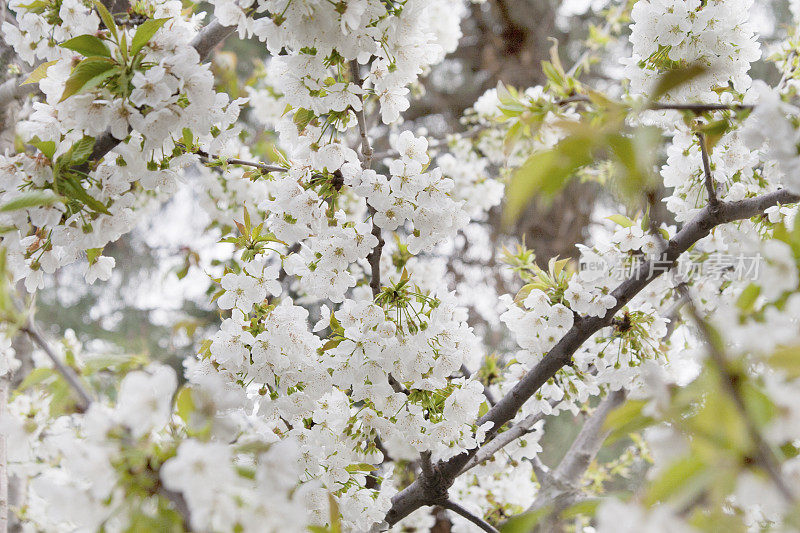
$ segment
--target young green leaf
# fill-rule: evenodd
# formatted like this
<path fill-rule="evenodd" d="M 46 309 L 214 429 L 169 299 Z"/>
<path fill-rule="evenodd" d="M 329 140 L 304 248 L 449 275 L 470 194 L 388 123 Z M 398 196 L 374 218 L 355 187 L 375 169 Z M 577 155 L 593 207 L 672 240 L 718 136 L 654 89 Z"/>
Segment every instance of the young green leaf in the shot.
<path fill-rule="evenodd" d="M 21 85 L 29 84 L 33 83 L 37 83 L 46 77 L 47 69 L 51 66 L 58 62 L 56 60 L 43 63 L 40 65 L 33 71 L 31 73 Z"/>
<path fill-rule="evenodd" d="M 130 51 L 131 55 L 136 55 L 149 41 L 158 30 L 164 25 L 168 18 L 163 18 L 159 19 L 150 19 L 141 24 L 138 28 L 132 40 Z"/>
<path fill-rule="evenodd" d="M 83 188 L 76 176 L 73 175 L 59 180 L 63 186 L 63 191 L 66 196 L 79 201 L 94 211 L 106 214 L 110 214 L 107 208 L 104 204 L 87 193 Z"/>
<path fill-rule="evenodd" d="M 0 212 L 9 212 L 28 208 L 51 205 L 55 203 L 63 201 L 62 197 L 48 192 L 38 191 L 23 194 L 12 200 L 0 206 Z"/>
<path fill-rule="evenodd" d="M 660 98 L 673 89 L 678 87 L 705 73 L 708 69 L 704 66 L 696 63 L 693 63 L 687 66 L 670 70 L 666 72 L 662 75 L 651 96 L 652 101 L 658 101 Z"/>
<path fill-rule="evenodd" d="M 614 214 L 605 218 L 607 219 L 623 227 L 623 228 L 627 228 L 633 226 L 634 222 L 629 218 L 623 215 L 619 214 Z"/>
<path fill-rule="evenodd" d="M 85 163 L 91 155 L 95 142 L 95 138 L 87 136 L 85 136 L 73 145 L 65 155 L 65 159 L 68 161 L 67 165 L 72 166 L 79 165 Z"/>
<path fill-rule="evenodd" d="M 94 4 L 104 24 L 112 34 L 115 41 L 118 41 L 118 31 L 112 15 L 111 15 L 106 7 L 98 0 L 94 0 Z"/>
<path fill-rule="evenodd" d="M 538 194 L 551 197 L 558 193 L 563 188 L 578 169 L 592 162 L 593 140 L 584 134 L 565 138 L 552 149 L 536 153 L 525 162 L 514 175 L 508 188 L 507 199 L 503 217 L 506 224 L 511 224 L 516 220 L 532 197 Z"/>
<path fill-rule="evenodd" d="M 73 95 L 96 86 L 116 72 L 116 63 L 109 59 L 105 58 L 92 57 L 83 60 L 75 67 L 66 82 L 64 91 L 59 102 Z"/>
<path fill-rule="evenodd" d="M 93 35 L 86 34 L 75 37 L 61 44 L 61 47 L 77 52 L 87 57 L 99 56 L 111 58 L 111 52 L 105 43 L 100 39 Z"/>
<path fill-rule="evenodd" d="M 56 146 L 54 141 L 41 141 L 37 136 L 29 143 L 41 151 L 48 158 L 52 159 L 54 155 L 56 150 Z"/>

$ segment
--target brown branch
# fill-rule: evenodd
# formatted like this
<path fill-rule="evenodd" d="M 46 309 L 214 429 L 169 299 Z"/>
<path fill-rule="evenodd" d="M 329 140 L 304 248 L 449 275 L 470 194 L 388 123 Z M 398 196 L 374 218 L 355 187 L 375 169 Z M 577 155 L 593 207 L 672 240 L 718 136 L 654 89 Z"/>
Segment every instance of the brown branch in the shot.
<path fill-rule="evenodd" d="M 542 487 L 529 510 L 539 509 L 556 503 L 555 512 L 559 512 L 559 503 L 574 498 L 580 491 L 579 483 L 588 468 L 595 459 L 610 431 L 604 429 L 604 423 L 610 412 L 623 403 L 627 393 L 623 390 L 612 392 L 603 399 L 591 415 L 585 422 L 564 457 L 556 468 L 549 473 L 549 479 L 539 480 Z"/>
<path fill-rule="evenodd" d="M 377 238 L 377 244 L 368 255 L 367 258 L 371 270 L 370 285 L 374 298 L 379 294 L 382 286 L 381 282 L 380 263 L 383 248 L 385 243 L 382 237 L 381 229 L 375 224 L 374 217 L 376 211 L 372 206 L 368 205 L 368 211 L 369 215 L 372 219 L 372 229 L 371 234 Z M 362 105 L 359 111 L 354 110 L 357 120 L 360 136 L 360 148 L 363 169 L 370 169 L 372 162 L 373 152 L 368 135 L 365 115 L 363 98 L 359 96 Z M 359 66 L 357 60 L 350 61 L 350 70 L 353 83 L 356 83 L 360 88 L 362 81 L 359 72 Z M 390 375 L 390 382 L 395 390 L 398 391 L 394 384 L 400 384 L 393 380 Z"/>
<path fill-rule="evenodd" d="M 9 79 L 0 85 L 0 114 L 4 109 L 4 108 L 12 102 L 38 90 L 38 84 L 33 83 L 21 85 L 27 77 L 27 75 L 20 75 Z"/>
<path fill-rule="evenodd" d="M 202 150 L 198 150 L 194 153 L 198 155 L 203 163 L 215 164 L 216 167 L 220 164 L 227 164 L 253 167 L 258 168 L 265 172 L 285 172 L 289 169 L 280 166 L 267 164 L 259 162 L 244 160 L 236 158 L 232 158 L 224 159 L 219 157 L 213 156 Z"/>

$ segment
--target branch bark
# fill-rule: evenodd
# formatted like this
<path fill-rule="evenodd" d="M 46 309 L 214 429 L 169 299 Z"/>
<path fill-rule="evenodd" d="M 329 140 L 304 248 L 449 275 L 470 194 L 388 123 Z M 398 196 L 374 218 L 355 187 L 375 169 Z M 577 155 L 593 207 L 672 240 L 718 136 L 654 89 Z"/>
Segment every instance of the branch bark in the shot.
<path fill-rule="evenodd" d="M 7 440 L 5 434 L 0 433 L 0 533 L 7 533 L 8 529 L 8 501 L 9 497 L 8 484 Z M 9 375 L 0 376 L 0 416 L 7 407 L 8 399 Z"/>
<path fill-rule="evenodd" d="M 440 506 L 456 513 L 465 518 L 483 530 L 489 533 L 499 533 L 499 531 L 495 528 L 479 517 L 473 514 L 465 508 L 457 503 L 450 500 L 446 500 L 439 503 Z"/>
<path fill-rule="evenodd" d="M 548 476 L 543 480 L 539 480 L 541 487 L 536 499 L 528 510 L 539 509 L 550 505 L 554 505 L 554 514 L 558 512 L 569 505 L 574 499 L 580 495 L 580 482 L 587 469 L 596 457 L 609 433 L 603 428 L 604 422 L 611 411 L 623 403 L 626 395 L 624 389 L 610 393 L 605 399 L 603 399 L 592 414 L 586 421 L 564 457 L 556 468 L 550 471 Z"/>
<path fill-rule="evenodd" d="M 381 229 L 375 224 L 374 220 L 375 210 L 372 206 L 368 205 L 368 211 L 369 215 L 372 219 L 372 235 L 376 237 L 378 243 L 368 255 L 367 259 L 370 266 L 370 287 L 375 298 L 380 293 L 381 287 L 380 261 L 383 247 L 385 243 L 382 237 Z M 354 112 L 356 116 L 360 137 L 360 148 L 362 164 L 362 168 L 369 169 L 372 163 L 373 153 L 368 134 L 364 108 L 363 98 L 359 97 L 361 100 L 361 109 Z M 354 60 L 350 62 L 350 70 L 352 81 L 360 86 L 362 85 L 362 81 L 359 71 L 359 66 L 358 61 Z M 397 392 L 396 382 L 390 377 L 390 382 Z"/>
<path fill-rule="evenodd" d="M 4 82 L 0 86 L 0 115 L 4 111 L 5 107 L 13 101 L 22 98 L 28 94 L 38 90 L 38 84 L 33 83 L 24 85 L 20 84 L 25 81 L 27 75 L 18 75 Z"/>
<path fill-rule="evenodd" d="M 34 324 L 31 322 L 21 329 L 30 337 L 32 341 L 42 349 L 51 361 L 56 370 L 59 372 L 75 393 L 77 397 L 77 407 L 79 411 L 84 412 L 93 401 L 89 393 L 85 388 L 78 377 L 72 369 L 64 364 L 46 340 L 38 331 Z"/>
<path fill-rule="evenodd" d="M 487 434 L 487 442 L 491 441 L 499 428 L 511 420 L 527 400 L 565 365 L 569 364 L 573 355 L 594 333 L 611 324 L 615 314 L 652 281 L 670 269 L 677 259 L 695 243 L 709 234 L 713 228 L 719 225 L 760 215 L 768 208 L 775 205 L 797 203 L 800 197 L 782 188 L 781 190 L 735 202 L 720 202 L 716 209 L 707 206 L 681 229 L 668 243 L 659 260 L 643 262 L 636 274 L 619 285 L 612 293 L 618 303 L 602 317 L 580 317 L 576 319 L 574 325 L 546 356 L 518 382 L 516 386 L 483 416 L 477 421 L 478 425 L 491 421 L 494 425 Z M 431 494 L 427 490 L 423 475 L 392 498 L 392 506 L 386 516 L 386 523 L 393 525 L 419 507 L 432 504 Z M 443 482 L 449 486 L 478 451 L 477 448 L 435 465 Z"/>
<path fill-rule="evenodd" d="M 713 335 L 711 328 L 701 315 L 688 289 L 684 283 L 679 286 L 690 315 L 697 326 L 708 349 L 709 356 L 720 375 L 723 388 L 729 395 L 744 421 L 748 434 L 754 445 L 756 463 L 765 471 L 776 487 L 788 505 L 793 505 L 796 501 L 796 497 L 781 473 L 778 459 L 769 445 L 764 439 L 746 405 L 740 386 L 742 380 L 731 372 L 727 364 L 727 358 Z"/>
<path fill-rule="evenodd" d="M 715 207 L 719 204 L 719 200 L 717 196 L 716 188 L 711 171 L 707 144 L 705 136 L 702 132 L 698 132 L 697 135 L 700 145 L 704 174 L 704 182 L 707 192 L 710 206 Z"/>

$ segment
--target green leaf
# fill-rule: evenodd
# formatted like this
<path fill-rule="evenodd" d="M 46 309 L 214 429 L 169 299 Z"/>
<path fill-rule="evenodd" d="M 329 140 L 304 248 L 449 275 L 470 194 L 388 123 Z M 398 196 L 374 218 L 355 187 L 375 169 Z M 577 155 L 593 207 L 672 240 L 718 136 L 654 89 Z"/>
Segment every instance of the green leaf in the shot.
<path fill-rule="evenodd" d="M 575 518 L 581 516 L 593 516 L 598 506 L 602 503 L 602 499 L 588 499 L 579 502 L 567 508 L 560 513 L 559 517 L 564 520 Z"/>
<path fill-rule="evenodd" d="M 132 40 L 131 49 L 130 48 L 131 55 L 134 55 L 140 51 L 149 41 L 153 36 L 169 19 L 167 18 L 163 18 L 159 19 L 150 19 L 142 23 L 137 29 Z"/>
<path fill-rule="evenodd" d="M 35 192 L 25 193 L 10 201 L 0 207 L 0 212 L 8 212 L 35 207 L 51 205 L 55 203 L 62 202 L 63 198 L 50 192 L 37 191 Z"/>
<path fill-rule="evenodd" d="M 551 197 L 558 193 L 568 182 L 578 169 L 592 162 L 593 139 L 586 135 L 576 135 L 564 139 L 556 145 L 553 149 L 539 152 L 531 156 L 515 173 L 508 188 L 507 197 L 503 216 L 505 224 L 513 224 L 533 197 L 540 194 L 546 197 Z"/>
<path fill-rule="evenodd" d="M 673 463 L 655 480 L 651 483 L 645 502 L 648 506 L 660 502 L 665 502 L 676 495 L 680 495 L 681 499 L 690 499 L 699 492 L 707 479 L 709 471 L 707 466 L 698 455 L 690 455 Z"/>
<path fill-rule="evenodd" d="M 191 415 L 195 408 L 191 390 L 189 387 L 183 386 L 181 388 L 176 396 L 176 410 L 181 419 L 188 423 Z"/>
<path fill-rule="evenodd" d="M 619 191 L 626 199 L 638 203 L 644 191 L 652 190 L 653 184 L 653 178 L 654 156 L 657 152 L 657 145 L 660 140 L 661 133 L 655 128 L 642 127 L 637 129 L 630 135 L 615 133 L 608 135 L 606 139 L 611 153 L 619 171 L 616 182 Z"/>
<path fill-rule="evenodd" d="M 605 218 L 609 220 L 623 227 L 623 228 L 627 228 L 633 226 L 634 222 L 629 218 L 623 215 L 619 214 L 609 216 Z"/>
<path fill-rule="evenodd" d="M 657 101 L 668 92 L 677 87 L 684 84 L 701 75 L 707 71 L 706 67 L 697 63 L 693 63 L 686 66 L 670 70 L 666 72 L 662 75 L 651 96 L 652 101 Z"/>
<path fill-rule="evenodd" d="M 74 166 L 83 164 L 88 160 L 92 153 L 96 139 L 85 135 L 81 140 L 77 141 L 67 152 L 64 157 L 66 161 L 66 166 Z"/>
<path fill-rule="evenodd" d="M 324 352 L 328 350 L 332 349 L 336 347 L 340 344 L 343 339 L 330 339 L 323 345 L 321 350 Z"/>
<path fill-rule="evenodd" d="M 51 368 L 45 367 L 40 367 L 32 370 L 18 386 L 16 391 L 21 392 L 31 388 L 53 376 L 55 371 Z"/>
<path fill-rule="evenodd" d="M 743 290 L 736 302 L 737 307 L 744 312 L 748 312 L 752 310 L 761 291 L 761 286 L 751 283 Z"/>
<path fill-rule="evenodd" d="M 341 515 L 339 509 L 338 503 L 333 495 L 329 493 L 328 495 L 329 505 L 329 509 L 330 521 L 329 525 L 331 533 L 341 533 L 342 528 L 341 523 Z"/>
<path fill-rule="evenodd" d="M 51 159 L 52 159 L 54 155 L 56 150 L 56 146 L 55 142 L 51 141 L 41 141 L 38 137 L 34 137 L 30 144 L 31 144 L 41 151 L 44 155 Z"/>
<path fill-rule="evenodd" d="M 358 463 L 349 465 L 345 468 L 347 472 L 353 473 L 363 471 L 369 472 L 377 469 L 375 466 L 367 463 Z"/>
<path fill-rule="evenodd" d="M 552 511 L 552 506 L 549 505 L 535 510 L 514 516 L 503 524 L 500 528 L 501 533 L 529 533 L 535 530 L 535 526 Z"/>
<path fill-rule="evenodd" d="M 46 77 L 47 69 L 59 61 L 53 60 L 42 64 L 37 67 L 31 73 L 21 85 L 36 83 L 40 81 Z"/>
<path fill-rule="evenodd" d="M 653 420 L 651 417 L 645 416 L 642 412 L 647 403 L 645 400 L 628 400 L 624 404 L 610 412 L 605 421 L 604 426 L 605 430 L 610 430 L 610 433 L 605 442 L 609 444 L 626 437 L 631 433 L 638 431 L 652 424 Z"/>
<path fill-rule="evenodd" d="M 63 191 L 66 196 L 79 201 L 94 211 L 110 215 L 110 213 L 104 204 L 87 193 L 74 175 L 59 179 L 60 183 L 64 185 Z"/>
<path fill-rule="evenodd" d="M 788 378 L 793 379 L 800 377 L 800 346 L 779 347 L 767 360 L 771 366 L 784 372 Z"/>
<path fill-rule="evenodd" d="M 111 53 L 107 45 L 99 38 L 93 35 L 85 34 L 73 38 L 61 44 L 61 47 L 77 52 L 86 57 L 99 56 L 110 58 Z"/>
<path fill-rule="evenodd" d="M 309 123 L 314 119 L 315 115 L 313 111 L 302 108 L 298 108 L 295 112 L 293 116 L 293 121 L 296 125 L 299 132 L 302 132 Z"/>
<path fill-rule="evenodd" d="M 60 102 L 73 95 L 96 86 L 116 72 L 116 63 L 110 59 L 93 57 L 82 60 L 73 70 L 66 82 L 64 91 L 59 102 Z"/>
<path fill-rule="evenodd" d="M 115 40 L 118 41 L 118 32 L 117 27 L 112 16 L 104 5 L 98 0 L 94 0 L 94 4 L 104 24 L 109 30 L 112 34 Z"/>

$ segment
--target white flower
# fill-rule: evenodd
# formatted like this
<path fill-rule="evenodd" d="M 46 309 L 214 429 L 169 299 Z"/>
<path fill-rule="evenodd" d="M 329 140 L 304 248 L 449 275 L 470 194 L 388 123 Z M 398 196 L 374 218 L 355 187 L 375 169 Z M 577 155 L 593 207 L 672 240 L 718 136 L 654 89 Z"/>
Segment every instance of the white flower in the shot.
<path fill-rule="evenodd" d="M 172 397 L 177 386 L 177 379 L 173 368 L 154 363 L 143 370 L 130 372 L 123 380 L 120 386 L 115 413 L 117 420 L 128 427 L 134 436 L 138 438 L 148 433 L 153 429 L 161 428 L 169 421 L 172 405 Z"/>
<path fill-rule="evenodd" d="M 267 291 L 264 285 L 252 277 L 245 274 L 228 273 L 221 279 L 221 285 L 225 292 L 218 300 L 218 304 L 221 309 L 230 309 L 236 307 L 245 312 L 249 312 L 252 308 L 254 304 L 263 301 L 266 296 Z"/>
<path fill-rule="evenodd" d="M 132 83 L 135 88 L 131 93 L 130 99 L 136 106 L 140 107 L 146 105 L 156 108 L 159 107 L 171 97 L 173 91 L 167 82 L 164 68 L 160 66 L 153 66 L 145 72 L 138 71 L 133 75 Z"/>
<path fill-rule="evenodd" d="M 403 158 L 417 161 L 422 165 L 426 164 L 429 160 L 427 153 L 428 142 L 426 138 L 422 137 L 415 138 L 411 131 L 403 131 L 397 138 L 395 142 L 395 148 Z"/>
<path fill-rule="evenodd" d="M 84 277 L 87 283 L 92 284 L 97 280 L 106 281 L 110 278 L 113 269 L 116 263 L 114 258 L 105 256 L 101 256 L 96 258 L 92 264 L 88 265 Z"/>

